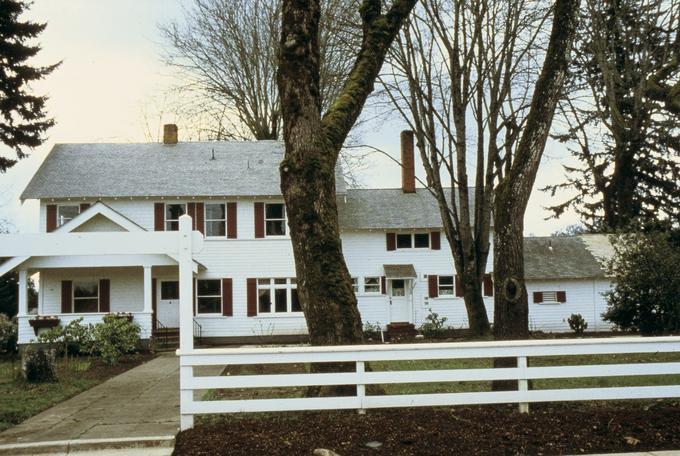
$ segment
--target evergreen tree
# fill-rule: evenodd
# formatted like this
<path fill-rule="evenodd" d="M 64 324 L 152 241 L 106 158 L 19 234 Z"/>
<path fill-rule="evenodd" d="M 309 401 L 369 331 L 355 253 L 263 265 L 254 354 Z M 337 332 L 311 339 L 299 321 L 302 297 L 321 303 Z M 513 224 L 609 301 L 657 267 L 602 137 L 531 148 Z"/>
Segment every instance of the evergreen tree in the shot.
<path fill-rule="evenodd" d="M 15 151 L 16 159 L 0 155 L 0 172 L 4 172 L 15 164 L 17 160 L 26 157 L 25 149 L 39 146 L 44 140 L 43 133 L 54 124 L 54 120 L 46 117 L 45 106 L 47 97 L 32 95 L 28 86 L 31 82 L 39 80 L 51 73 L 59 64 L 42 67 L 35 67 L 28 64 L 28 60 L 35 56 L 41 50 L 39 46 L 30 43 L 45 29 L 46 25 L 27 21 L 21 21 L 20 17 L 28 8 L 30 3 L 20 0 L 0 0 L 0 141 Z"/>
<path fill-rule="evenodd" d="M 558 217 L 569 207 L 576 209 L 589 229 L 609 231 L 627 228 L 634 224 L 653 224 L 661 220 L 677 220 L 680 215 L 680 163 L 677 159 L 680 149 L 680 110 L 675 109 L 680 91 L 680 39 L 677 32 L 680 22 L 680 0 L 588 0 L 577 36 L 576 51 L 566 96 L 560 106 L 562 120 L 566 128 L 557 137 L 567 144 L 582 166 L 564 167 L 568 177 L 565 182 L 545 187 L 553 193 L 565 188 L 573 192 L 571 198 L 551 208 Z"/>

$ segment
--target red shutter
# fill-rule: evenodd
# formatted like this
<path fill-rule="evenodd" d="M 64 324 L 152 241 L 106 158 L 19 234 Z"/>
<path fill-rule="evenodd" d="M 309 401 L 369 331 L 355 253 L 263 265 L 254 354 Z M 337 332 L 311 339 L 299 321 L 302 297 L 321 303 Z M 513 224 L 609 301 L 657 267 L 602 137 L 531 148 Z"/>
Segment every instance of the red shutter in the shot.
<path fill-rule="evenodd" d="M 257 279 L 253 278 L 247 278 L 247 317 L 257 316 Z"/>
<path fill-rule="evenodd" d="M 232 278 L 223 278 L 222 281 L 222 314 L 225 316 L 233 316 L 233 293 Z"/>
<path fill-rule="evenodd" d="M 203 202 L 195 203 L 195 210 L 196 216 L 194 229 L 200 232 L 205 235 L 205 206 Z"/>
<path fill-rule="evenodd" d="M 255 233 L 255 238 L 264 238 L 265 234 L 264 211 L 264 203 L 260 202 L 256 202 L 254 205 L 254 211 Z"/>
<path fill-rule="evenodd" d="M 437 298 L 438 296 L 438 276 L 436 275 L 428 275 L 428 294 L 430 298 Z"/>
<path fill-rule="evenodd" d="M 492 274 L 485 274 L 483 280 L 483 288 L 484 296 L 490 297 L 493 296 L 493 281 L 491 275 Z"/>
<path fill-rule="evenodd" d="M 90 203 L 81 203 L 80 206 L 80 213 L 84 212 L 85 211 L 90 207 Z"/>
<path fill-rule="evenodd" d="M 557 291 L 556 294 L 557 301 L 560 303 L 565 303 L 566 301 L 566 291 Z"/>
<path fill-rule="evenodd" d="M 154 203 L 154 231 L 165 231 L 165 203 Z"/>
<path fill-rule="evenodd" d="M 386 233 L 386 247 L 387 251 L 392 251 L 396 250 L 396 233 L 388 233 L 390 232 Z"/>
<path fill-rule="evenodd" d="M 542 303 L 543 301 L 543 293 L 541 292 L 533 292 L 533 302 L 536 303 Z"/>
<path fill-rule="evenodd" d="M 455 275 L 455 296 L 457 297 L 461 297 L 463 296 L 463 292 L 461 284 L 460 276 L 459 275 Z"/>
<path fill-rule="evenodd" d="M 72 281 L 61 281 L 61 313 L 72 313 Z"/>
<path fill-rule="evenodd" d="M 227 238 L 232 239 L 237 238 L 237 202 L 230 202 L 226 204 L 227 220 Z"/>
<path fill-rule="evenodd" d="M 441 248 L 441 236 L 439 231 L 435 231 L 437 232 L 432 232 L 430 233 L 431 247 L 432 250 L 440 250 Z"/>
<path fill-rule="evenodd" d="M 152 329 L 155 330 L 157 329 L 157 279 L 152 277 L 152 314 L 153 312 L 152 319 Z"/>
<path fill-rule="evenodd" d="M 99 282 L 99 311 L 105 313 L 110 313 L 110 279 L 101 279 Z"/>
<path fill-rule="evenodd" d="M 57 205 L 46 205 L 46 232 L 50 232 L 54 231 L 57 227 Z"/>
<path fill-rule="evenodd" d="M 382 294 L 386 294 L 387 292 L 386 282 L 386 278 L 387 277 L 383 276 L 381 278 L 381 292 Z"/>
<path fill-rule="evenodd" d="M 193 310 L 193 314 L 195 317 L 197 310 L 197 280 L 199 279 L 194 279 L 193 282 L 193 307 L 192 305 Z"/>
<path fill-rule="evenodd" d="M 196 203 L 188 203 L 187 206 L 187 215 L 191 216 L 192 222 L 192 230 L 196 230 L 197 223 L 196 212 Z"/>

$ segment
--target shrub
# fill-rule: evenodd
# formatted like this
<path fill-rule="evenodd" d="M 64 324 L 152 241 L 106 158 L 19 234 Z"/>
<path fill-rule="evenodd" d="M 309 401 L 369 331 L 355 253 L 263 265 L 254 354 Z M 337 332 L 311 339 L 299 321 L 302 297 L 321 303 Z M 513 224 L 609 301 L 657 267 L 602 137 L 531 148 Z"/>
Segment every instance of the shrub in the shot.
<path fill-rule="evenodd" d="M 440 318 L 438 314 L 432 311 L 432 309 L 428 309 L 429 313 L 424 322 L 419 329 L 419 330 L 424 337 L 429 338 L 441 338 L 445 336 L 447 327 L 445 327 L 446 317 L 442 317 Z"/>
<path fill-rule="evenodd" d="M 55 350 L 47 350 L 39 349 L 37 350 L 27 349 L 24 355 L 23 370 L 26 380 L 31 383 L 57 382 L 55 354 Z"/>
<path fill-rule="evenodd" d="M 381 325 L 377 322 L 373 324 L 369 322 L 365 322 L 363 328 L 363 335 L 364 339 L 375 339 L 380 337 L 381 331 Z"/>
<path fill-rule="evenodd" d="M 54 327 L 42 332 L 38 337 L 39 342 L 44 343 L 57 350 L 58 354 L 69 355 L 84 355 L 92 353 L 93 343 L 93 325 L 89 324 L 87 325 L 83 324 L 83 317 L 72 321 L 65 326 Z"/>
<path fill-rule="evenodd" d="M 604 319 L 613 323 L 623 330 L 638 331 L 644 335 L 666 333 L 680 330 L 680 275 L 678 265 L 680 265 L 680 246 L 667 233 L 654 233 L 650 234 L 632 234 L 620 236 L 613 242 L 615 253 L 613 259 L 608 265 L 608 271 L 615 284 L 612 290 L 605 293 L 608 303 L 608 309 L 603 315 Z"/>
<path fill-rule="evenodd" d="M 106 315 L 103 322 L 96 324 L 93 329 L 93 353 L 96 352 L 103 360 L 109 364 L 117 364 L 121 357 L 125 354 L 134 352 L 137 348 L 140 337 L 140 329 L 138 325 L 123 318 L 118 318 L 112 315 Z"/>
<path fill-rule="evenodd" d="M 10 319 L 6 314 L 0 314 L 0 353 L 13 354 L 17 352 L 18 323 L 16 317 Z"/>
<path fill-rule="evenodd" d="M 588 324 L 585 320 L 581 314 L 572 314 L 567 321 L 570 327 L 576 335 L 582 335 L 587 328 Z"/>

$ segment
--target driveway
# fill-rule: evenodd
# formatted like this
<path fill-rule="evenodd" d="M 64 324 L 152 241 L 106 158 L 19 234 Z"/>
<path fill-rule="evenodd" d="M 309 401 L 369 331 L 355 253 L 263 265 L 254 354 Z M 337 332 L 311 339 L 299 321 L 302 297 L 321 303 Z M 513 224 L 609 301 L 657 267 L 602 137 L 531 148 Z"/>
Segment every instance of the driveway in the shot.
<path fill-rule="evenodd" d="M 179 431 L 179 360 L 174 354 L 168 353 L 160 356 L 140 366 L 134 368 L 53 407 L 0 434 L 0 445 L 32 442 L 147 437 L 174 436 Z M 202 375 L 219 373 L 221 367 L 212 367 L 210 371 L 202 372 Z"/>

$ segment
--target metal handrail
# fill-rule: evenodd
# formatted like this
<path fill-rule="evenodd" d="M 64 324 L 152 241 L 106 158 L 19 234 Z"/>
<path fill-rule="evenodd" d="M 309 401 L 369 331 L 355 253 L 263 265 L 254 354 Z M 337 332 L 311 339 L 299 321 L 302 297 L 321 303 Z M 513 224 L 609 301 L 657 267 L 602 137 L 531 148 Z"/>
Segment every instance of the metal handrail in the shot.
<path fill-rule="evenodd" d="M 194 317 L 193 322 L 193 335 L 199 344 L 201 343 L 202 335 L 202 326 Z"/>
<path fill-rule="evenodd" d="M 164 339 L 164 346 L 167 346 L 168 342 L 168 327 L 161 323 L 159 319 L 155 316 L 156 332 L 158 334 L 162 334 Z"/>

